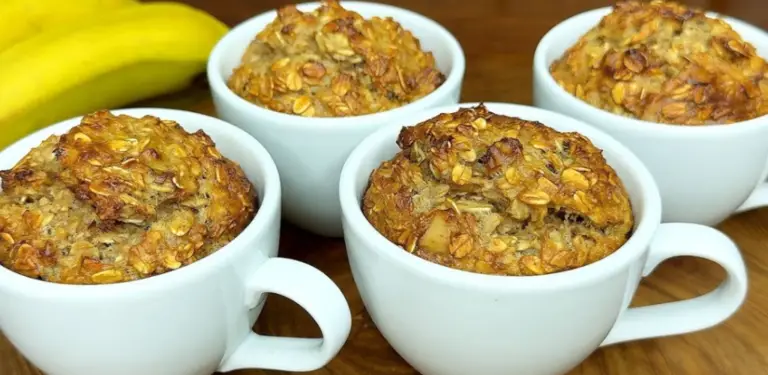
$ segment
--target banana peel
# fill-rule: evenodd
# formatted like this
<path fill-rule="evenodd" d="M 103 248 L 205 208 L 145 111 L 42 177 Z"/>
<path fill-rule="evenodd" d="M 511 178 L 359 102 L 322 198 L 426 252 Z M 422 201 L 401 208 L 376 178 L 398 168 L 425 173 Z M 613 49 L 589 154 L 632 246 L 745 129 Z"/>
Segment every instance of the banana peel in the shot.
<path fill-rule="evenodd" d="M 73 23 L 87 17 L 96 16 L 101 13 L 128 6 L 137 6 L 141 4 L 136 0 L 0 0 L 0 18 L 3 22 L 0 33 L 0 52 L 18 42 L 50 28 Z"/>
<path fill-rule="evenodd" d="M 206 61 L 214 45 L 228 30 L 227 26 L 203 11 L 179 3 L 159 2 L 115 9 L 72 25 L 43 31 L 0 52 L 0 150 L 24 136 L 46 125 L 95 110 L 118 107 L 184 88 L 205 69 Z"/>

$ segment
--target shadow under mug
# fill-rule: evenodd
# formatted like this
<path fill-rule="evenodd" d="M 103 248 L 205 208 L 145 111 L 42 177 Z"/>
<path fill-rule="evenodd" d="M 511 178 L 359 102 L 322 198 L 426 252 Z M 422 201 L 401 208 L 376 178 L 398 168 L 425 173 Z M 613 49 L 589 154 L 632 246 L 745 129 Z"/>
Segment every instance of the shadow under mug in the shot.
<path fill-rule="evenodd" d="M 240 129 L 218 119 L 191 112 L 153 108 L 139 108 L 112 111 L 137 117 L 148 115 L 176 121 L 190 133 L 200 129 L 210 136 L 222 154 L 240 164 L 258 192 L 259 209 L 254 219 L 233 241 L 206 257 L 172 272 L 130 282 L 100 285 L 69 285 L 46 282 L 26 277 L 0 267 L 0 329 L 25 358 L 48 375 L 209 375 L 214 372 L 238 369 L 268 369 L 290 371 L 309 371 L 322 367 L 338 353 L 350 332 L 351 316 L 346 300 L 334 282 L 319 270 L 298 261 L 277 257 L 280 228 L 280 179 L 271 157 L 256 140 Z M 322 332 L 322 339 L 265 336 L 251 330 L 262 309 L 268 293 L 279 294 L 296 302 L 314 318 Z M 79 117 L 43 129 L 24 138 L 0 152 L 0 169 L 10 168 L 32 148 L 51 135 L 64 133 L 81 121 Z"/>
<path fill-rule="evenodd" d="M 555 26 L 540 41 L 534 55 L 533 103 L 537 107 L 558 112 L 583 121 L 606 132 L 624 144 L 638 156 L 655 178 L 661 194 L 663 210 L 662 222 L 686 222 L 714 226 L 734 213 L 768 205 L 768 185 L 765 181 L 768 174 L 768 116 L 728 125 L 684 126 L 654 123 L 617 115 L 590 105 L 570 94 L 557 84 L 549 72 L 549 66 L 605 15 L 611 11 L 610 6 L 585 12 L 572 17 Z M 746 41 L 751 42 L 761 56 L 768 56 L 768 33 L 737 19 L 723 17 Z"/>
<path fill-rule="evenodd" d="M 661 200 L 653 178 L 640 161 L 624 146 L 604 133 L 584 123 L 557 113 L 520 105 L 485 103 L 490 112 L 541 122 L 560 131 L 576 131 L 592 140 L 625 184 L 635 213 L 635 232 L 621 248 L 604 259 L 577 269 L 542 276 L 494 276 L 461 271 L 435 264 L 409 253 L 386 239 L 367 221 L 361 210 L 361 200 L 371 173 L 381 162 L 394 156 L 399 150 L 395 142 L 402 126 L 410 126 L 444 112 L 454 112 L 459 106 L 443 107 L 421 113 L 406 123 L 393 123 L 368 137 L 352 152 L 341 173 L 340 192 L 346 245 L 353 275 L 367 310 L 381 333 L 404 359 L 424 375 L 508 374 L 559 375 L 576 366 L 599 347 L 627 341 L 682 334 L 711 327 L 728 319 L 745 301 L 748 283 L 744 261 L 736 245 L 721 232 L 708 226 L 686 223 L 661 224 Z M 661 261 L 679 256 L 693 256 L 714 261 L 726 269 L 727 277 L 714 291 L 692 299 L 641 307 L 628 308 L 642 277 L 648 276 Z M 465 107 L 477 104 L 460 104 Z"/>

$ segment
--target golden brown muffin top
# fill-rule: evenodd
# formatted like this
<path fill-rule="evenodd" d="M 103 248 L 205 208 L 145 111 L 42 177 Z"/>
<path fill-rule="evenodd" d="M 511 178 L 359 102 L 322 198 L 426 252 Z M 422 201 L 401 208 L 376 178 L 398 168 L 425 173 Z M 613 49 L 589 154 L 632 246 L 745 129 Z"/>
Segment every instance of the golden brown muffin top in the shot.
<path fill-rule="evenodd" d="M 444 113 L 401 131 L 396 143 L 403 149 L 394 158 L 381 164 L 372 174 L 363 201 L 364 214 L 374 227 L 391 241 L 422 258 L 445 266 L 479 273 L 509 275 L 539 275 L 576 268 L 602 259 L 617 250 L 630 236 L 633 226 L 633 214 L 628 196 L 621 181 L 594 145 L 578 133 L 557 131 L 543 124 L 491 113 L 482 105 L 472 108 L 463 108 L 454 113 Z"/>
<path fill-rule="evenodd" d="M 365 19 L 358 13 L 344 9 L 336 0 L 324 0 L 319 8 L 311 12 L 301 12 L 292 4 L 278 9 L 278 16 L 260 32 L 248 47 L 239 65 L 228 80 L 228 86 L 238 95 L 253 103 L 275 111 L 309 117 L 342 117 L 369 114 L 389 110 L 412 102 L 436 90 L 445 80 L 445 76 L 437 69 L 432 53 L 423 51 L 417 38 L 393 19 L 377 17 Z"/>
<path fill-rule="evenodd" d="M 255 190 L 238 165 L 222 156 L 211 139 L 201 130 L 190 134 L 175 122 L 148 116 L 138 118 L 101 111 L 85 116 L 79 124 L 63 135 L 50 137 L 28 153 L 10 170 L 0 171 L 3 191 L 0 195 L 0 264 L 23 275 L 57 283 L 84 284 L 114 283 L 144 278 L 173 270 L 207 256 L 229 242 L 247 226 L 256 212 Z"/>
<path fill-rule="evenodd" d="M 617 3 L 610 14 L 606 16 L 549 68 L 554 79 L 567 91 L 593 106 L 618 114 L 652 122 L 685 125 L 725 124 L 743 121 L 765 115 L 768 111 L 768 68 L 765 60 L 757 55 L 754 46 L 744 41 L 724 20 L 707 17 L 703 11 L 672 2 L 654 0 L 649 2 L 627 1 Z"/>

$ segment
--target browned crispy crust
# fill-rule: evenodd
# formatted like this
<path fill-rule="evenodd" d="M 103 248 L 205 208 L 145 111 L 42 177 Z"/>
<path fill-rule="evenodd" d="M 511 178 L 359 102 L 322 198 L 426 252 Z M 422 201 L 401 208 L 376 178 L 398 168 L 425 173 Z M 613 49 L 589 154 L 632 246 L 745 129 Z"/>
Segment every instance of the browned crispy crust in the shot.
<path fill-rule="evenodd" d="M 655 0 L 650 2 L 626 1 L 617 3 L 611 13 L 605 17 L 550 67 L 551 73 L 560 86 L 587 103 L 613 113 L 653 122 L 684 125 L 726 124 L 747 120 L 765 115 L 768 111 L 768 67 L 752 45 L 744 41 L 725 21 L 708 17 L 700 10 L 676 3 Z"/>
<path fill-rule="evenodd" d="M 540 123 L 494 114 L 481 105 L 441 115 L 402 130 L 397 141 L 402 150 L 392 159 L 381 164 L 372 174 L 363 201 L 364 214 L 376 229 L 391 241 L 422 258 L 446 266 L 479 273 L 509 275 L 538 275 L 576 268 L 602 259 L 617 250 L 630 235 L 633 227 L 633 214 L 627 193 L 615 172 L 605 161 L 600 150 L 579 133 L 561 133 Z"/>
<path fill-rule="evenodd" d="M 344 9 L 336 0 L 324 0 L 319 8 L 311 12 L 301 12 L 292 4 L 278 9 L 278 17 L 257 34 L 243 56 L 241 65 L 236 68 L 228 81 L 228 86 L 238 95 L 253 103 L 275 111 L 309 117 L 341 117 L 369 114 L 399 107 L 414 101 L 436 90 L 445 80 L 445 76 L 437 69 L 432 53 L 423 51 L 417 38 L 391 18 L 373 17 L 367 20 L 355 12 Z"/>
<path fill-rule="evenodd" d="M 51 136 L 31 151 L 11 169 L 0 172 L 3 190 L 0 199 L 0 264 L 23 275 L 57 283 L 82 284 L 102 284 L 141 279 L 173 270 L 205 257 L 230 241 L 250 222 L 257 208 L 255 190 L 238 165 L 222 156 L 211 139 L 202 130 L 190 134 L 175 122 L 148 116 L 138 118 L 101 111 L 85 116 L 80 124 L 62 136 Z"/>

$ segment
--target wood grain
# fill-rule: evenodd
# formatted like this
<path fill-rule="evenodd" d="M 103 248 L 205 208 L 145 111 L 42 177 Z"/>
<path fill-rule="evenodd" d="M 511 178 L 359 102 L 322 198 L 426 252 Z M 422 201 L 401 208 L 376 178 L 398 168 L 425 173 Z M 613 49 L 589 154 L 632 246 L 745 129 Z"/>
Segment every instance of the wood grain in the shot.
<path fill-rule="evenodd" d="M 733 217 L 718 226 L 742 248 L 749 270 L 750 288 L 747 301 L 740 311 L 727 322 L 710 330 L 681 336 L 618 345 L 598 350 L 569 375 L 631 374 L 636 375 L 753 375 L 768 374 L 768 250 L 765 245 L 768 240 L 768 209 L 760 209 Z M 589 9 L 609 5 L 610 1 L 588 0 L 393 0 L 384 2 L 412 9 L 436 20 L 453 32 L 463 46 L 468 61 L 462 101 L 497 101 L 531 104 L 531 70 L 533 51 L 538 41 L 548 29 L 564 18 Z M 317 375 L 409 375 L 417 373 L 394 352 L 378 332 L 365 311 L 351 276 L 342 241 L 315 237 L 286 224 L 281 237 L 281 255 L 307 262 L 328 274 L 342 289 L 352 308 L 353 329 L 348 342 L 337 357 L 324 368 L 310 373 Z M 643 282 L 634 301 L 634 305 L 645 305 L 693 297 L 709 291 L 722 280 L 724 273 L 718 266 L 706 261 L 688 258 L 669 260 Z M 309 316 L 294 303 L 278 296 L 271 296 L 255 328 L 256 332 L 273 335 L 319 337 L 319 330 Z M 209 12 L 230 25 L 287 2 L 270 0 L 188 0 L 186 2 Z M 701 6 L 747 21 L 764 28 L 768 25 L 768 12 L 763 11 L 764 0 L 689 0 L 688 4 Z M 139 104 L 188 109 L 212 114 L 209 94 L 202 80 L 183 92 Z M 0 375 L 40 375 L 39 371 L 25 361 L 0 334 Z M 278 374 L 278 372 L 252 370 L 231 373 L 235 375 Z"/>

